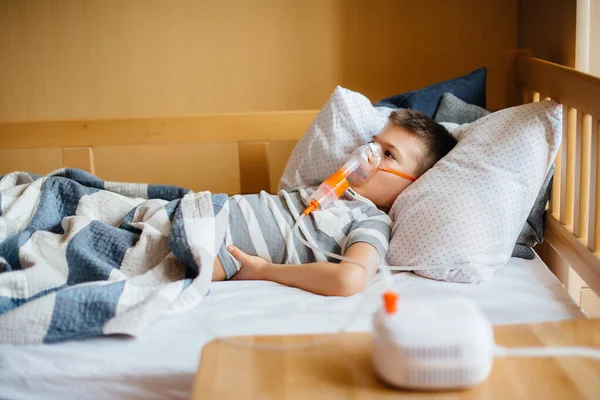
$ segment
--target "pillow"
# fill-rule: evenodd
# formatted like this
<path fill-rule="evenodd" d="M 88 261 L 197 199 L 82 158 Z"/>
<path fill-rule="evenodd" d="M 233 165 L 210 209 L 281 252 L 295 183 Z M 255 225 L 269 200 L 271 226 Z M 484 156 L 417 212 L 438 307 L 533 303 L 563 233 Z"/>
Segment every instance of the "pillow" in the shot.
<path fill-rule="evenodd" d="M 485 67 L 476 70 L 464 76 L 432 85 L 422 89 L 392 96 L 382 100 L 375 104 L 376 107 L 401 108 L 412 108 L 423 112 L 432 118 L 435 114 L 441 98 L 444 93 L 451 93 L 470 104 L 485 108 L 486 106 L 486 78 L 487 70 Z"/>
<path fill-rule="evenodd" d="M 307 131 L 294 148 L 287 163 L 282 177 L 279 183 L 279 190 L 305 186 L 316 186 L 336 171 L 343 164 L 354 149 L 370 141 L 373 135 L 380 131 L 387 122 L 389 115 L 393 110 L 386 108 L 375 108 L 369 99 L 360 94 L 338 86 L 320 111 Z"/>
<path fill-rule="evenodd" d="M 537 198 L 523 227 L 513 251 L 512 256 L 525 259 L 532 259 L 536 256 L 532 248 L 543 241 L 544 217 L 544 211 L 550 195 L 551 183 L 554 171 L 554 166 L 552 166 L 545 179 Z M 462 124 L 469 123 L 489 114 L 490 112 L 477 106 L 469 104 L 461 100 L 449 93 L 445 93 L 443 96 L 435 116 L 435 120 L 440 123 L 445 124 L 449 123 Z"/>
<path fill-rule="evenodd" d="M 467 103 L 450 93 L 444 93 L 441 100 L 438 108 L 435 114 L 434 120 L 437 122 L 450 122 L 459 124 L 470 123 L 491 113 L 483 108 L 476 105 Z"/>
<path fill-rule="evenodd" d="M 530 260 L 535 258 L 533 247 L 543 241 L 544 225 L 544 214 L 551 192 L 553 174 L 556 166 L 552 165 L 545 179 L 541 189 L 536 199 L 533 207 L 520 233 L 515 246 L 513 250 L 512 257 L 517 257 Z"/>
<path fill-rule="evenodd" d="M 400 195 L 393 204 L 390 214 L 394 222 L 387 260 L 389 264 L 410 269 L 417 266 L 429 269 L 414 272 L 422 276 L 440 280 L 459 282 L 479 282 L 488 278 L 508 261 L 511 256 L 515 243 L 548 173 L 560 144 L 562 111 L 561 105 L 553 101 L 544 101 L 498 111 L 474 122 L 464 129 L 455 148 Z"/>

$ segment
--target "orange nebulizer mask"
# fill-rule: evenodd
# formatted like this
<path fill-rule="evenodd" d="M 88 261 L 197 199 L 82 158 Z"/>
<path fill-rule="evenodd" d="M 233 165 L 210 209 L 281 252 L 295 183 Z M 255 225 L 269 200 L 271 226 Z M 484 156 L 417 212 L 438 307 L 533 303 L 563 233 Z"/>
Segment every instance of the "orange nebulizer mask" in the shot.
<path fill-rule="evenodd" d="M 325 180 L 309 198 L 309 206 L 303 211 L 303 215 L 307 215 L 313 211 L 325 209 L 337 199 L 339 199 L 349 186 L 351 184 L 358 185 L 366 180 L 372 172 L 377 169 L 381 161 L 383 152 L 381 146 L 377 143 L 372 142 L 359 147 L 353 152 L 348 160 L 340 169 Z"/>

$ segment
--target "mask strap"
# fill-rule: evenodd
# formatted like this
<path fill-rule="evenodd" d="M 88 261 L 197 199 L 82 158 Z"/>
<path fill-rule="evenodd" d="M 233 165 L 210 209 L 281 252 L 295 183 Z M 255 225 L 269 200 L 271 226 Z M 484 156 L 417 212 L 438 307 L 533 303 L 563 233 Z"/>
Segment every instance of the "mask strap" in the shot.
<path fill-rule="evenodd" d="M 411 181 L 416 181 L 416 178 L 410 176 L 398 171 L 381 167 L 377 167 L 377 169 L 382 171 L 390 173 L 398 176 Z"/>

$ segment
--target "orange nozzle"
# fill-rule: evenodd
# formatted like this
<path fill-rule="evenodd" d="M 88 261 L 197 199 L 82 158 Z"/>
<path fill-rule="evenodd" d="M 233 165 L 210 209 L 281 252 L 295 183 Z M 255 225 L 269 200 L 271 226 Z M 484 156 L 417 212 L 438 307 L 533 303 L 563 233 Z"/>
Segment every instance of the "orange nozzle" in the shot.
<path fill-rule="evenodd" d="M 396 292 L 389 290 L 383 293 L 384 306 L 387 314 L 394 314 L 397 310 L 397 304 L 398 296 Z"/>
<path fill-rule="evenodd" d="M 314 200 L 307 206 L 303 212 L 304 215 L 307 215 L 314 211 L 318 209 L 319 205 L 317 201 L 315 200 Z"/>

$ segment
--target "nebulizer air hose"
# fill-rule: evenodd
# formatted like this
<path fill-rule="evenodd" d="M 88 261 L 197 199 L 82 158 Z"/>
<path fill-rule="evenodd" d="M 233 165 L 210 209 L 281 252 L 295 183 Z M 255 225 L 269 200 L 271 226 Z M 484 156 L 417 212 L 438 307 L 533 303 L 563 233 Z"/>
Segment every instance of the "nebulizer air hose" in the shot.
<path fill-rule="evenodd" d="M 311 243 L 303 237 L 300 231 L 300 225 L 311 212 L 325 209 L 342 196 L 349 186 L 348 180 L 355 182 L 361 182 L 367 179 L 371 172 L 376 169 L 380 162 L 382 150 L 380 145 L 376 143 L 369 143 L 355 150 L 347 162 L 336 172 L 323 182 L 311 196 L 305 210 L 297 215 L 293 231 L 298 240 L 312 250 L 333 258 L 360 266 L 364 269 L 367 275 L 366 288 L 369 288 L 375 272 L 356 260 L 327 251 Z M 238 341 L 231 337 L 217 334 L 208 323 L 207 326 L 214 337 L 230 345 L 265 350 L 297 350 L 325 344 L 335 339 L 338 334 L 346 332 L 354 321 L 364 303 L 367 298 L 366 290 L 362 293 L 362 297 L 348 319 L 337 331 L 319 338 L 289 345 L 283 345 L 261 344 Z M 396 308 L 397 295 L 392 286 L 393 282 L 391 272 L 386 268 L 380 268 L 386 288 L 383 297 L 385 309 L 389 312 L 394 312 Z"/>

